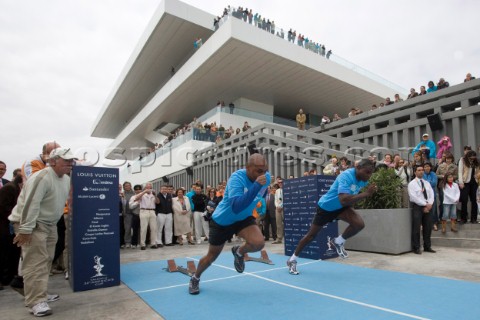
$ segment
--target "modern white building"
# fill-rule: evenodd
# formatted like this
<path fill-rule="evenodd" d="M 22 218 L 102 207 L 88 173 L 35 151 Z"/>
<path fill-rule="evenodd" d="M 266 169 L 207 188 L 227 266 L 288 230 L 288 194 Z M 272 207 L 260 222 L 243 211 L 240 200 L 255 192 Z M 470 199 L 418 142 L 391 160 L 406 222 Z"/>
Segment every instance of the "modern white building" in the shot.
<path fill-rule="evenodd" d="M 381 102 L 397 93 L 403 95 L 404 90 L 332 54 L 328 59 L 313 48 L 309 49 L 287 40 L 286 29 L 282 39 L 279 27 L 272 33 L 241 19 L 230 16 L 223 18 L 218 28 L 213 28 L 214 15 L 176 0 L 164 0 L 158 8 L 127 63 L 93 126 L 92 136 L 113 139 L 111 157 L 130 159 L 129 167 L 125 169 L 122 178 L 137 183 L 154 180 L 191 166 L 193 152 L 212 145 L 212 142 L 199 141 L 192 132 L 174 140 L 172 145 L 147 156 L 147 150 L 165 139 L 167 133 L 197 117 L 203 122 L 215 122 L 226 127 L 241 127 L 246 120 L 252 127 L 269 122 L 290 126 L 300 107 L 305 111 L 312 126 L 317 126 L 322 115 L 332 115 L 337 112 L 345 117 L 352 107 L 364 107 Z M 218 100 L 226 102 L 226 108 L 215 107 Z M 201 38 L 202 46 L 195 48 L 194 42 Z M 235 105 L 232 114 L 227 106 L 231 102 Z"/>

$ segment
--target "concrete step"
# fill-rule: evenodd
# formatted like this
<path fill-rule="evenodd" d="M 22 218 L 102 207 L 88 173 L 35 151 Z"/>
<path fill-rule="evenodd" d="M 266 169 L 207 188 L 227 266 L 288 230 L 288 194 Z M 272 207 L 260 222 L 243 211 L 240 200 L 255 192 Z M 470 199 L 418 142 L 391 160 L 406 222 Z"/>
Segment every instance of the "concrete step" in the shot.
<path fill-rule="evenodd" d="M 447 238 L 463 238 L 480 239 L 480 230 L 476 231 L 477 230 L 463 230 L 457 227 L 458 231 L 457 233 L 452 232 L 450 226 L 448 226 L 447 231 L 447 232 L 442 234 L 440 226 L 438 231 L 432 231 L 432 237 Z"/>
<path fill-rule="evenodd" d="M 439 231 L 433 231 L 431 236 L 432 246 L 463 248 L 480 248 L 480 224 L 457 224 L 458 233 L 451 232 L 450 223 L 447 223 L 447 231 L 444 235 L 440 230 L 442 225 L 439 225 Z"/>
<path fill-rule="evenodd" d="M 442 247 L 465 248 L 471 248 L 480 249 L 480 239 L 462 238 L 451 238 L 433 237 L 432 235 L 431 239 L 432 247 Z"/>
<path fill-rule="evenodd" d="M 467 230 L 480 230 L 480 224 L 478 223 L 471 224 L 473 223 L 471 223 L 461 224 L 457 222 L 458 229 Z M 450 225 L 450 222 L 447 222 L 447 225 Z"/>

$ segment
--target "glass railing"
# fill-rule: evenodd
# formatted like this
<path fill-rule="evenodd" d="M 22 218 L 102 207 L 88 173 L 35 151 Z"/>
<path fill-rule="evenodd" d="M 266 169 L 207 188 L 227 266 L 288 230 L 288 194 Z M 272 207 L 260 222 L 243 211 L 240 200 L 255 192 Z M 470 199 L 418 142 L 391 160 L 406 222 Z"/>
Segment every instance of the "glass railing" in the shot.
<path fill-rule="evenodd" d="M 220 111 L 224 113 L 228 113 L 237 115 L 249 118 L 261 120 L 265 122 L 278 124 L 297 128 L 296 120 L 281 117 L 272 115 L 268 115 L 254 111 L 242 108 L 236 108 L 231 109 L 227 106 L 223 106 L 225 107 L 221 107 Z M 306 125 L 306 130 L 310 127 L 307 123 Z"/>
<path fill-rule="evenodd" d="M 407 95 L 408 91 L 400 86 L 353 63 L 333 53 L 330 49 L 320 45 L 312 40 L 303 41 L 299 41 L 297 37 L 289 39 L 288 30 L 290 29 L 284 29 L 276 25 L 263 24 L 263 18 L 260 20 L 250 19 L 242 14 L 238 17 L 235 17 L 247 23 L 256 26 L 278 37 L 290 42 L 294 45 L 300 46 L 317 54 L 323 59 L 328 59 L 358 73 L 384 85 L 392 89 L 396 92 L 402 94 Z M 229 12 L 228 16 L 222 17 L 216 26 L 211 29 L 214 31 L 218 30 L 224 23 L 228 19 L 232 17 L 232 12 Z"/>
<path fill-rule="evenodd" d="M 232 114 L 245 117 L 264 121 L 265 122 L 273 122 L 273 120 L 274 116 L 242 108 L 238 108 L 238 107 L 231 108 L 227 106 L 224 106 L 219 109 L 220 113 L 221 112 L 229 114 Z"/>
<path fill-rule="evenodd" d="M 396 92 L 400 94 L 408 95 L 408 91 L 400 86 L 392 82 L 361 67 L 337 55 L 332 54 L 329 59 L 347 68 L 365 76 L 369 78 L 385 85 L 392 89 Z"/>

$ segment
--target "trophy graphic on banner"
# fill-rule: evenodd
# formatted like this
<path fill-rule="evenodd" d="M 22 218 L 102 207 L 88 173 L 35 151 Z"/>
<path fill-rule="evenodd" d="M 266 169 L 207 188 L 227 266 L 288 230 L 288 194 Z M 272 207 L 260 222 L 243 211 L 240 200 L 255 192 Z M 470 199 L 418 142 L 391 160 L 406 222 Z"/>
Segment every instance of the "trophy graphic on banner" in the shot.
<path fill-rule="evenodd" d="M 327 252 L 329 251 L 333 251 L 333 249 L 331 243 L 331 237 L 329 236 L 327 236 Z"/>
<path fill-rule="evenodd" d="M 93 268 L 94 268 L 97 273 L 96 273 L 95 277 L 101 276 L 105 276 L 101 272 L 104 266 L 105 265 L 101 264 L 101 260 L 102 258 L 97 255 L 94 258 L 94 260 L 95 264 Z"/>

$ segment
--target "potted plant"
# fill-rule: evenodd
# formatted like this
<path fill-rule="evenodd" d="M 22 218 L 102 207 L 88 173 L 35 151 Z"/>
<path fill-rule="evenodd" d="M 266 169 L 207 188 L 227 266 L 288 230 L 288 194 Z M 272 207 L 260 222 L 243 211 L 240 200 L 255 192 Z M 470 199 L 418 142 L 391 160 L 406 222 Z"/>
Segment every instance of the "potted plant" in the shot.
<path fill-rule="evenodd" d="M 402 186 L 400 180 L 396 175 L 394 169 L 390 168 L 380 168 L 372 174 L 369 182 L 377 184 L 378 190 L 373 196 L 358 203 L 356 210 L 362 217 L 365 223 L 365 228 L 350 240 L 346 242 L 346 248 L 352 250 L 393 254 L 398 254 L 411 251 L 411 240 L 412 220 L 411 213 L 409 208 L 401 208 L 400 191 Z M 339 223 L 339 232 L 342 232 L 347 225 L 341 221 Z"/>
<path fill-rule="evenodd" d="M 374 172 L 368 182 L 377 186 L 377 192 L 372 196 L 358 203 L 356 208 L 361 209 L 395 209 L 400 208 L 400 202 L 399 191 L 402 186 L 400 179 L 397 177 L 394 169 L 381 167 Z"/>

